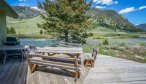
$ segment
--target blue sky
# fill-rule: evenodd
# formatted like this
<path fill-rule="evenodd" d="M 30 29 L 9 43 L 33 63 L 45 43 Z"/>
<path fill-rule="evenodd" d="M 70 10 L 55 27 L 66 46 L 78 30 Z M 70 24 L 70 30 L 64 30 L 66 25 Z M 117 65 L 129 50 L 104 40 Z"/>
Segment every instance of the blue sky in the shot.
<path fill-rule="evenodd" d="M 132 23 L 136 25 L 144 23 L 146 23 L 146 0 L 92 0 L 94 1 L 92 5 L 92 7 L 100 8 L 101 9 L 105 9 L 114 10 L 125 17 Z M 5 0 L 12 6 L 25 6 L 36 7 L 37 5 L 37 0 Z M 43 1 L 45 0 L 41 0 L 39 1 Z M 91 0 L 86 0 L 89 1 Z"/>

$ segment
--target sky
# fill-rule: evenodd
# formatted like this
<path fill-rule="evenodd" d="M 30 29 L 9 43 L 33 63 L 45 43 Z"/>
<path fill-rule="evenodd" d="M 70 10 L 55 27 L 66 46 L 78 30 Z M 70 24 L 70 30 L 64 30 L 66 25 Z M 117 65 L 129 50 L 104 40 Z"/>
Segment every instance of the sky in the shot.
<path fill-rule="evenodd" d="M 108 10 L 114 10 L 118 13 L 125 17 L 126 18 L 132 23 L 136 25 L 137 25 L 141 24 L 146 23 L 146 0 L 93 0 L 93 1 L 92 7 Z M 37 6 L 37 2 L 38 0 L 6 0 L 8 4 L 10 4 L 12 6 L 27 6 L 36 8 Z M 45 0 L 40 0 L 42 2 Z M 87 0 L 87 2 L 89 1 L 91 0 Z"/>

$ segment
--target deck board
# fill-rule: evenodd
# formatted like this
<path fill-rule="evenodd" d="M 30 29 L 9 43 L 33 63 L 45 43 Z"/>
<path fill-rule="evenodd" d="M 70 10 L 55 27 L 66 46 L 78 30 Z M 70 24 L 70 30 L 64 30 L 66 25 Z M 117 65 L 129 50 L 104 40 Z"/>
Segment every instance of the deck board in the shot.
<path fill-rule="evenodd" d="M 146 84 L 146 64 L 144 63 L 140 63 L 123 59 L 113 57 L 102 55 L 98 55 L 98 56 L 95 63 L 95 67 L 93 68 L 87 68 L 83 66 L 82 65 L 81 72 L 81 76 L 77 81 L 77 82 L 74 81 L 74 77 L 71 75 L 61 70 L 55 68 L 45 67 L 39 67 L 34 73 L 30 73 L 30 69 L 29 69 L 26 61 L 22 62 L 18 59 L 10 59 L 4 64 L 0 64 L 0 84 Z M 82 57 L 82 63 L 83 61 L 84 57 L 83 59 Z"/>
<path fill-rule="evenodd" d="M 2 64 L 0 64 L 0 84 L 25 84 L 26 79 L 26 75 L 24 74 L 27 74 L 27 68 L 25 63 L 27 62 L 22 62 L 18 59 L 10 59 L 12 60 L 8 59 L 10 60 L 6 62 L 8 63 Z"/>
<path fill-rule="evenodd" d="M 124 59 L 112 57 L 111 56 L 99 55 L 98 56 L 95 63 L 95 67 L 90 69 L 90 70 L 84 81 L 84 84 L 146 84 L 146 64 L 144 63 L 140 63 Z"/>

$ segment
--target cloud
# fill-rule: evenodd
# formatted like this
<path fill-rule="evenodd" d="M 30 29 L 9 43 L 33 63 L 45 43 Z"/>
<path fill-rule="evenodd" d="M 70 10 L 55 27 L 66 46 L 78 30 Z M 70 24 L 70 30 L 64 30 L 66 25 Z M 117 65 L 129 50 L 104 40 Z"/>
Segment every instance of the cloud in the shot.
<path fill-rule="evenodd" d="M 139 10 L 146 9 L 146 6 L 142 6 L 137 9 Z"/>
<path fill-rule="evenodd" d="M 18 0 L 21 2 L 26 2 L 28 0 Z"/>
<path fill-rule="evenodd" d="M 127 13 L 136 11 L 135 7 L 128 7 L 130 8 L 126 8 L 119 11 L 119 14 L 126 14 Z"/>
<path fill-rule="evenodd" d="M 103 9 L 106 7 L 102 6 L 97 6 L 94 8 Z"/>
<path fill-rule="evenodd" d="M 108 0 L 93 0 L 93 2 L 95 2 L 97 4 L 102 4 L 109 5 L 114 4 L 118 4 L 118 1 Z"/>
<path fill-rule="evenodd" d="M 23 3 L 19 3 L 19 6 L 25 6 L 27 4 Z"/>

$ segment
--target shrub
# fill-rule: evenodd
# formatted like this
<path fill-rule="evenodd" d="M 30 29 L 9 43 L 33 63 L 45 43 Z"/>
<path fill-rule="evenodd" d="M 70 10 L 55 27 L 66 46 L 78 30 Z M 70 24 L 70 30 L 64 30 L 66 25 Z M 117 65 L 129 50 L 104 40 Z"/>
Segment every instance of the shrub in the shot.
<path fill-rule="evenodd" d="M 108 45 L 109 43 L 107 39 L 106 38 L 103 42 L 103 45 Z"/>
<path fill-rule="evenodd" d="M 138 44 L 142 47 L 145 47 L 146 45 L 146 43 L 144 42 L 142 42 Z"/>
<path fill-rule="evenodd" d="M 126 43 L 124 42 L 119 44 L 121 46 L 126 46 Z"/>
<path fill-rule="evenodd" d="M 12 26 L 9 31 L 9 34 L 16 34 L 16 32 L 14 28 Z"/>
<path fill-rule="evenodd" d="M 43 30 L 40 30 L 40 34 L 43 34 Z"/>

